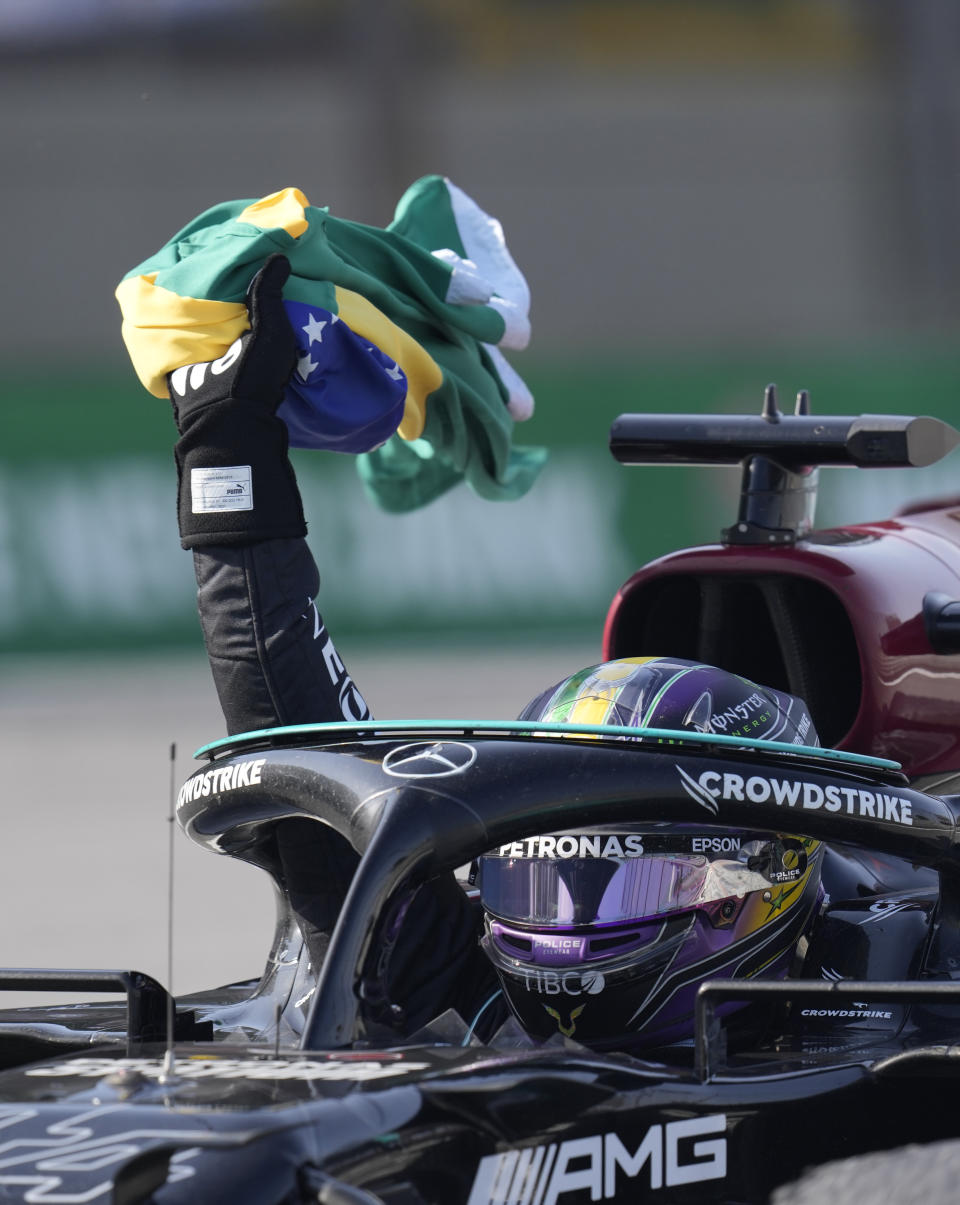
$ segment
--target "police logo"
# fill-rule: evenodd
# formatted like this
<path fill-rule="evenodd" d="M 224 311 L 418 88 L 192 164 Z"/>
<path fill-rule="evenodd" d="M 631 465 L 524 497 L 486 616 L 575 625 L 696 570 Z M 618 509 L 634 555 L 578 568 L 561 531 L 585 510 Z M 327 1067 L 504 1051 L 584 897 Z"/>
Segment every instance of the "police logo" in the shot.
<path fill-rule="evenodd" d="M 443 741 L 430 744 L 422 743 L 404 745 L 391 750 L 383 760 L 382 767 L 386 774 L 400 778 L 436 778 L 452 776 L 468 769 L 476 760 L 478 751 L 472 746 L 458 742 Z"/>

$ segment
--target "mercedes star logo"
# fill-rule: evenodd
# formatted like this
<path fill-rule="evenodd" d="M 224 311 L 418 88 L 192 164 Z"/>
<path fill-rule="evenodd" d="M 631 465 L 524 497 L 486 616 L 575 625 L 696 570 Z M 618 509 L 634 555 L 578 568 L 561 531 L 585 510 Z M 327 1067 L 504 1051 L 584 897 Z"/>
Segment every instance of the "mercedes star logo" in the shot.
<path fill-rule="evenodd" d="M 383 760 L 383 770 L 392 777 L 406 778 L 445 777 L 460 773 L 472 766 L 477 757 L 477 751 L 473 746 L 459 742 L 443 741 L 444 742 L 408 744 L 392 749 Z"/>

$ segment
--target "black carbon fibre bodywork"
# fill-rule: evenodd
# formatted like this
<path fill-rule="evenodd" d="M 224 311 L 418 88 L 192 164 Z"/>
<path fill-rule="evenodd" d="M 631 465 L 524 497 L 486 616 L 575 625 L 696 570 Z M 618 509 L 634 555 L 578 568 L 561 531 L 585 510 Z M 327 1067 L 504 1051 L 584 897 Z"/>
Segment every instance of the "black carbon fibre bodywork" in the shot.
<path fill-rule="evenodd" d="M 264 732 L 220 743 L 180 791 L 178 818 L 191 839 L 248 861 L 275 876 L 278 904 L 277 934 L 262 979 L 179 999 L 172 1048 L 157 1040 L 155 1007 L 149 1025 L 128 1025 L 126 1004 L 57 1006 L 0 1013 L 0 1201 L 205 1203 L 380 1202 L 396 1205 L 569 1205 L 600 1200 L 761 1202 L 811 1162 L 960 1134 L 952 1102 L 960 1066 L 957 897 L 957 803 L 916 790 L 889 763 L 679 734 L 625 741 L 616 730 L 558 733 L 534 726 L 371 723 Z M 418 883 L 462 865 L 497 844 L 575 825 L 667 819 L 713 831 L 739 828 L 806 834 L 830 844 L 823 878 L 829 896 L 794 980 L 714 984 L 701 993 L 695 1043 L 637 1055 L 593 1052 L 564 1037 L 536 1046 L 508 1026 L 485 1046 L 448 1015 L 421 1033 L 393 1032 L 367 1015 L 365 988 L 387 916 Z M 341 919 L 319 972 L 308 965 L 273 844 L 274 826 L 293 816 L 332 826 L 363 856 Z M 716 1005 L 735 995 L 749 1004 L 733 1018 L 718 1019 Z"/>

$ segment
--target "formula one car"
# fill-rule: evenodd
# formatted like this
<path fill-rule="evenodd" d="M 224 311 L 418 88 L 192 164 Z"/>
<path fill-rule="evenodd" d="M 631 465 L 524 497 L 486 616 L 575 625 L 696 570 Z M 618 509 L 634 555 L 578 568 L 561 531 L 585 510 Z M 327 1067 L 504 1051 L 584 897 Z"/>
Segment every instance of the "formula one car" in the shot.
<path fill-rule="evenodd" d="M 173 1001 L 158 983 L 136 972 L 0 971 L 0 988 L 125 992 L 127 1002 L 6 1010 L 0 1014 L 0 1201 L 376 1205 L 564 1205 L 603 1200 L 767 1202 L 830 1200 L 952 1200 L 960 1159 L 960 1116 L 954 1111 L 960 1061 L 960 715 L 955 700 L 960 645 L 960 509 L 937 504 L 881 522 L 815 532 L 811 513 L 818 464 L 922 465 L 941 457 L 960 437 L 935 419 L 825 418 L 780 415 L 770 394 L 761 418 L 623 415 L 611 431 L 613 454 L 627 463 L 744 463 L 741 514 L 718 545 L 676 553 L 642 569 L 621 589 L 607 617 L 605 659 L 671 650 L 806 697 L 826 748 L 717 733 L 515 721 L 351 723 L 269 730 L 223 739 L 198 751 L 204 763 L 180 789 L 177 818 L 192 841 L 259 866 L 276 882 L 278 924 L 263 977 Z M 402 904 L 421 883 L 540 832 L 660 822 L 666 817 L 713 840 L 747 828 L 826 843 L 821 911 L 791 978 L 708 980 L 696 993 L 693 1040 L 636 1053 L 581 1046 L 572 1020 L 538 1043 L 509 1021 L 486 1042 L 449 1013 L 415 1034 L 370 1018 L 372 968 Z M 276 825 L 297 816 L 333 827 L 363 856 L 320 970 L 311 967 L 275 848 Z"/>

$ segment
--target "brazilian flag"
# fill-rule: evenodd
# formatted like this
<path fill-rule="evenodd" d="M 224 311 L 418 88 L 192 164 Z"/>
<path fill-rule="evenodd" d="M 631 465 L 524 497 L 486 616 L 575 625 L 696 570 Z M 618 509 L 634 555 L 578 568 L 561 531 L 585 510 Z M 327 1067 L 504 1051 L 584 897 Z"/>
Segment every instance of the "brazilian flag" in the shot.
<path fill-rule="evenodd" d="M 312 207 L 299 189 L 287 188 L 263 198 L 222 203 L 200 214 L 155 254 L 129 272 L 115 291 L 123 314 L 123 337 L 139 379 L 154 396 L 167 397 L 166 376 L 188 365 L 218 359 L 249 325 L 244 299 L 250 280 L 269 255 L 281 251 L 292 264 L 283 303 L 297 339 L 298 362 L 279 412 L 289 428 L 291 446 L 357 453 L 359 473 L 372 497 L 388 511 L 406 511 L 424 505 L 464 479 L 480 497 L 497 500 L 517 499 L 530 488 L 546 458 L 545 449 L 513 446 L 514 423 L 531 415 L 534 400 L 500 348 L 524 348 L 529 338 L 529 290 L 506 245 L 500 225 L 448 179 L 430 175 L 414 183 L 400 200 L 392 223 L 385 229 L 334 217 L 326 208 Z"/>

